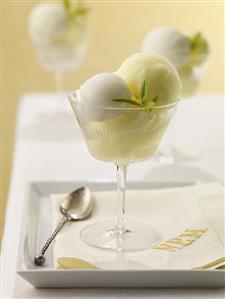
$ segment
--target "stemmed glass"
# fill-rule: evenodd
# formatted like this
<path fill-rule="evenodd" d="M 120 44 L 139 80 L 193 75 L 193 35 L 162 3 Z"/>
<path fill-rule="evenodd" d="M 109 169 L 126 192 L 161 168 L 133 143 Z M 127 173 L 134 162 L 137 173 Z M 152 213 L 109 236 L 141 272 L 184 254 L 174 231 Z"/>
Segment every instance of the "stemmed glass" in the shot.
<path fill-rule="evenodd" d="M 56 91 L 62 93 L 64 89 L 64 74 L 68 71 L 78 69 L 85 55 L 87 48 L 87 44 L 89 32 L 87 16 L 88 9 L 82 1 L 77 1 L 75 6 L 68 0 L 64 0 L 57 3 L 41 3 L 35 6 L 31 11 L 28 21 L 29 34 L 35 48 L 38 59 L 42 67 L 47 70 L 54 71 L 55 73 L 55 77 Z"/>
<path fill-rule="evenodd" d="M 168 134 L 162 148 L 160 149 L 155 157 L 159 162 L 164 163 L 173 164 L 180 161 L 185 161 L 195 159 L 199 157 L 201 153 L 199 149 L 197 149 L 193 146 L 179 146 L 177 143 L 177 128 L 182 126 L 182 120 L 178 117 L 181 115 L 180 111 L 181 105 L 176 111 L 168 130 Z M 203 65 L 193 67 L 192 71 L 192 75 L 189 75 L 184 72 L 179 73 L 181 77 L 182 83 L 182 92 L 181 96 L 183 101 L 187 101 L 194 98 L 196 94 L 203 77 L 207 70 L 208 61 L 201 64 Z"/>
<path fill-rule="evenodd" d="M 89 225 L 81 231 L 81 239 L 86 243 L 95 247 L 120 251 L 127 250 L 138 250 L 150 248 L 161 240 L 160 234 L 156 229 L 141 222 L 126 221 L 125 210 L 126 171 L 128 166 L 132 163 L 146 160 L 150 158 L 158 147 L 164 132 L 168 125 L 178 101 L 164 106 L 158 106 L 150 110 L 143 108 L 119 108 L 109 107 L 91 106 L 84 102 L 81 97 L 79 91 L 74 91 L 69 96 L 69 100 L 78 122 L 90 153 L 97 159 L 114 163 L 117 171 L 117 198 L 116 217 L 115 221 L 111 221 L 101 222 Z M 100 114 L 104 116 L 104 120 L 98 121 L 91 116 Z"/>
<path fill-rule="evenodd" d="M 41 117 L 42 121 L 46 122 L 50 125 L 58 125 L 58 122 L 65 127 L 70 127 L 72 122 L 72 117 L 69 112 L 67 105 L 64 104 L 65 98 L 65 73 L 68 71 L 74 70 L 79 68 L 85 56 L 87 50 L 88 42 L 88 30 L 86 24 L 85 30 L 84 28 L 82 38 L 79 44 L 74 44 L 70 42 L 65 42 L 59 45 L 52 47 L 47 47 L 40 45 L 36 46 L 36 52 L 39 60 L 43 68 L 47 70 L 54 71 L 55 76 L 55 88 L 56 94 L 53 96 L 56 100 L 52 109 L 41 113 Z"/>
<path fill-rule="evenodd" d="M 68 71 L 74 70 L 79 68 L 86 53 L 87 47 L 87 30 L 83 34 L 83 40 L 78 44 L 73 44 L 70 42 L 65 42 L 60 45 L 57 45 L 53 47 L 36 46 L 36 52 L 39 60 L 42 66 L 47 70 L 54 71 L 55 73 L 55 84 L 56 92 L 63 93 L 64 89 L 65 89 L 64 84 L 64 74 Z"/>
<path fill-rule="evenodd" d="M 41 3 L 34 7 L 29 18 L 29 34 L 34 46 L 36 54 L 41 66 L 48 71 L 53 71 L 55 75 L 55 93 L 54 97 L 56 100 L 53 106 L 50 103 L 50 108 L 40 113 L 41 120 L 49 125 L 57 126 L 60 122 L 63 126 L 70 127 L 71 119 L 67 105 L 65 105 L 65 74 L 66 72 L 78 69 L 81 65 L 87 52 L 89 36 L 89 28 L 87 16 L 88 9 L 82 1 L 76 1 L 76 5 L 74 5 L 68 0 L 63 0 L 56 3 Z"/>

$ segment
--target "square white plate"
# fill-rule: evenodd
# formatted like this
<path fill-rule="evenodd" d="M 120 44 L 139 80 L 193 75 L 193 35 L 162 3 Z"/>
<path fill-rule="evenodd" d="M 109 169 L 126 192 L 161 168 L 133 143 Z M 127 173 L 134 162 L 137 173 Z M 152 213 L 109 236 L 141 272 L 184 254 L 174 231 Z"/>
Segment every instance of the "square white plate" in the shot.
<path fill-rule="evenodd" d="M 37 287 L 68 288 L 79 287 L 225 287 L 225 271 L 213 270 L 60 270 L 56 270 L 53 266 L 52 247 L 50 246 L 46 253 L 46 265 L 42 267 L 35 266 L 33 262 L 34 257 L 51 233 L 52 226 L 51 221 L 51 202 L 49 198 L 49 194 L 54 193 L 66 193 L 71 191 L 80 186 L 86 185 L 93 191 L 101 191 L 114 190 L 116 186 L 115 183 L 103 182 L 33 182 L 28 185 L 27 195 L 25 199 L 19 249 L 18 260 L 17 273 L 34 286 Z M 126 185 L 130 189 L 154 189 L 184 186 L 189 185 L 193 183 L 156 183 L 152 184 L 148 182 L 131 182 Z"/>

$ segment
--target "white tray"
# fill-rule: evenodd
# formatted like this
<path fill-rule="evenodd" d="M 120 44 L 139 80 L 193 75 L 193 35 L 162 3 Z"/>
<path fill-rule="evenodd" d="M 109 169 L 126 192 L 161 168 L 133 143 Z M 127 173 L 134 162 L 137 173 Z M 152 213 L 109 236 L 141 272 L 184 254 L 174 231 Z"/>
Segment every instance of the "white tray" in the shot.
<path fill-rule="evenodd" d="M 67 288 L 78 287 L 224 287 L 225 275 L 224 271 L 212 270 L 57 270 L 53 268 L 52 247 L 50 246 L 46 253 L 47 262 L 44 267 L 38 267 L 33 264 L 33 258 L 50 235 L 52 226 L 51 223 L 51 207 L 49 198 L 49 194 L 54 193 L 64 193 L 69 192 L 82 185 L 88 186 L 92 191 L 109 190 L 115 190 L 115 183 L 101 182 L 34 182 L 29 184 L 24 206 L 20 245 L 18 258 L 17 273 L 34 286 L 37 287 Z M 148 182 L 133 182 L 128 184 L 128 189 L 151 189 L 172 187 L 190 185 L 190 183 L 182 183 L 177 184 L 171 183 L 157 183 L 152 184 Z"/>

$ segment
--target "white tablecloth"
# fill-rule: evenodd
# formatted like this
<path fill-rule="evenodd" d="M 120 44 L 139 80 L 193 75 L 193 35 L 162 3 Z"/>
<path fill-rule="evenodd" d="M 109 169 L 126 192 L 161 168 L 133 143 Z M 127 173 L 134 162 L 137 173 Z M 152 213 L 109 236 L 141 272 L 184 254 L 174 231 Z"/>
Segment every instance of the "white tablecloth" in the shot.
<path fill-rule="evenodd" d="M 148 289 L 124 289 L 120 290 L 112 289 L 80 289 L 68 290 L 36 289 L 27 283 L 15 273 L 23 199 L 27 181 L 39 180 L 43 181 L 56 180 L 96 180 L 100 179 L 109 180 L 114 180 L 114 168 L 112 164 L 99 161 L 92 158 L 87 150 L 78 128 L 74 121 L 73 116 L 68 103 L 66 97 L 58 97 L 52 94 L 28 94 L 23 97 L 20 103 L 17 122 L 15 143 L 14 160 L 7 209 L 5 228 L 1 254 L 2 288 L 1 293 L 3 298 L 136 298 L 224 298 L 224 290 L 202 290 L 198 289 L 180 290 L 173 289 L 167 290 L 160 289 L 156 290 Z M 132 165 L 129 170 L 128 180 L 149 180 L 155 182 L 163 181 L 198 182 L 223 181 L 224 155 L 224 134 L 223 130 L 224 112 L 224 102 L 223 95 L 200 95 L 181 103 L 179 109 L 177 135 L 177 139 L 180 146 L 193 147 L 198 148 L 202 154 L 200 158 L 192 161 L 180 162 L 173 165 L 160 165 L 154 161 L 149 161 Z"/>

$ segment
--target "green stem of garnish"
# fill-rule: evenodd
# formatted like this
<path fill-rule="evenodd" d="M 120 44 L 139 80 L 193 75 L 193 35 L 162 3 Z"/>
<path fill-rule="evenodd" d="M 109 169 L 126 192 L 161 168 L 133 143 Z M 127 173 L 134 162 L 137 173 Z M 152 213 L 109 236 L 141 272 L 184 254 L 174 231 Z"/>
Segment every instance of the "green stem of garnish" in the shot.
<path fill-rule="evenodd" d="M 141 87 L 139 94 L 140 94 L 139 98 L 134 97 L 132 98 L 136 100 L 124 99 L 113 99 L 114 102 L 126 103 L 137 106 L 141 108 L 145 108 L 150 111 L 154 108 L 159 97 L 157 96 L 151 99 L 149 99 L 149 87 L 147 86 L 146 81 L 144 81 Z"/>

